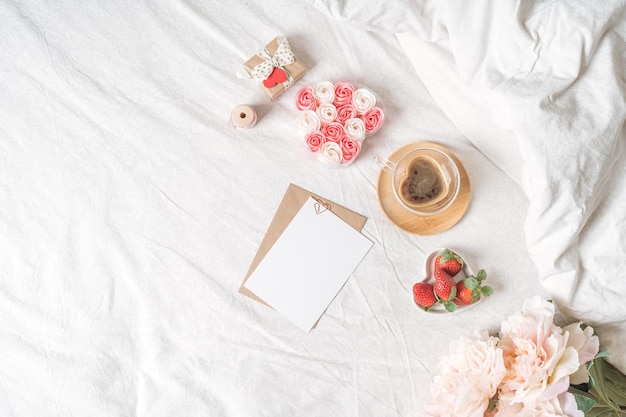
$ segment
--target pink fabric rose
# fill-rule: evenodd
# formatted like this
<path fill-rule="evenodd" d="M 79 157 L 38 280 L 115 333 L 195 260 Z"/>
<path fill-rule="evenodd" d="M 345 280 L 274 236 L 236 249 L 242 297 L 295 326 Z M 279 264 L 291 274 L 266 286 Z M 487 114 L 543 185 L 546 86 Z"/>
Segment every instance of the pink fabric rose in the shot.
<path fill-rule="evenodd" d="M 346 163 L 350 162 L 356 158 L 361 148 L 361 143 L 350 138 L 345 136 L 341 139 L 342 161 Z"/>
<path fill-rule="evenodd" d="M 307 147 L 310 151 L 314 153 L 318 151 L 326 141 L 324 134 L 321 131 L 317 130 L 307 134 L 304 139 Z"/>
<path fill-rule="evenodd" d="M 302 88 L 297 92 L 296 101 L 296 106 L 300 111 L 309 110 L 316 110 L 316 100 L 313 94 L 313 90 L 310 86 L 306 86 Z"/>
<path fill-rule="evenodd" d="M 343 124 L 344 123 L 348 120 L 352 118 L 355 118 L 357 114 L 355 107 L 351 104 L 346 104 L 341 106 L 337 107 L 337 115 L 336 119 L 339 123 Z"/>
<path fill-rule="evenodd" d="M 341 141 L 341 139 L 345 134 L 342 124 L 335 122 L 331 122 L 322 127 L 321 131 L 324 135 L 327 141 L 335 142 L 339 144 Z"/>
<path fill-rule="evenodd" d="M 384 114 L 382 110 L 378 107 L 373 107 L 372 109 L 366 112 L 363 116 L 363 120 L 365 125 L 365 129 L 367 133 L 372 133 L 380 128 L 384 121 Z"/>
<path fill-rule="evenodd" d="M 349 83 L 343 82 L 338 82 L 334 85 L 335 95 L 335 99 L 333 104 L 337 107 L 352 103 L 352 96 L 355 89 L 353 85 Z"/>

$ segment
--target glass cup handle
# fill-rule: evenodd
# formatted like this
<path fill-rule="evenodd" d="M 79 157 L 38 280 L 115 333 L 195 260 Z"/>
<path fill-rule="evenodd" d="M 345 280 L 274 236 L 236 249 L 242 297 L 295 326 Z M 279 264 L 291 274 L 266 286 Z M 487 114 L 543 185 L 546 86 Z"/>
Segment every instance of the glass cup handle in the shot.
<path fill-rule="evenodd" d="M 396 164 L 386 159 L 379 155 L 378 155 L 374 157 L 374 162 L 380 167 L 387 170 L 392 171 L 395 169 Z"/>
<path fill-rule="evenodd" d="M 450 184 L 451 183 L 453 178 L 454 178 L 454 171 L 452 166 L 447 162 L 441 164 L 442 171 L 444 175 L 446 184 Z"/>

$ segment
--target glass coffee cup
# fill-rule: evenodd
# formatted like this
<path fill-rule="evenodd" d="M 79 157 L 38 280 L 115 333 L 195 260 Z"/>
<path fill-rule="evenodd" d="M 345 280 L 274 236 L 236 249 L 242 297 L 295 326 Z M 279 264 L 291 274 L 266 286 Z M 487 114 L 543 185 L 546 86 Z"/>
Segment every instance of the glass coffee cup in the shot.
<path fill-rule="evenodd" d="M 420 147 L 407 152 L 396 162 L 377 156 L 375 160 L 379 166 L 391 173 L 391 187 L 395 198 L 407 211 L 420 216 L 430 216 L 443 212 L 455 201 L 459 193 L 460 185 L 460 175 L 458 167 L 452 158 L 444 152 L 438 149 L 430 147 Z"/>

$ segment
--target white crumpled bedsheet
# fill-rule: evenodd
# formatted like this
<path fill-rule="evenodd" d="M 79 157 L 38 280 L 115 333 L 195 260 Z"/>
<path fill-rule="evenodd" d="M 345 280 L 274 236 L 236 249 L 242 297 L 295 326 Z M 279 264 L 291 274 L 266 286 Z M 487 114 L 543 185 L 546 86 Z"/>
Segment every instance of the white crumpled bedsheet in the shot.
<path fill-rule="evenodd" d="M 394 32 L 410 58 L 422 81 L 456 126 L 487 156 L 522 187 L 529 201 L 525 224 L 526 245 L 538 271 L 540 281 L 568 319 L 583 320 L 597 329 L 613 363 L 626 372 L 626 278 L 626 166 L 624 162 L 626 143 L 625 121 L 626 117 L 626 1 L 611 1 L 592 4 L 584 1 L 448 2 L 395 2 L 399 7 L 358 2 L 311 1 L 321 9 L 332 15 L 382 33 Z"/>
<path fill-rule="evenodd" d="M 535 175 L 513 176 L 493 155 L 513 155 L 517 145 L 502 149 L 468 132 L 424 78 L 418 78 L 395 33 L 413 27 L 422 36 L 442 27 L 446 7 L 406 8 L 410 3 L 384 3 L 385 11 L 402 13 L 402 24 L 378 29 L 353 16 L 315 2 L 278 0 L 270 2 L 229 1 L 78 2 L 67 0 L 45 3 L 18 0 L 0 3 L 0 313 L 0 416 L 51 416 L 343 416 L 418 415 L 428 395 L 429 380 L 452 340 L 480 328 L 497 329 L 503 317 L 520 310 L 524 297 L 545 293 L 536 272 L 550 291 L 560 281 L 559 304 L 583 309 L 597 301 L 578 302 L 593 262 L 614 273 L 621 258 L 577 258 L 578 288 L 570 284 L 575 258 L 612 242 L 622 228 L 604 225 L 623 201 L 617 177 L 588 199 L 583 212 L 569 212 L 575 176 L 564 179 L 531 158 L 534 154 L 550 156 L 565 142 L 560 135 L 549 141 L 527 135 L 527 124 L 515 131 L 523 161 L 516 169 Z M 363 231 L 375 244 L 311 333 L 305 334 L 276 313 L 237 292 L 289 182 L 298 185 L 368 217 Z M 377 166 L 371 160 L 419 140 L 432 140 L 448 147 L 462 160 L 472 180 L 472 198 L 466 215 L 453 229 L 431 237 L 404 233 L 385 218 L 376 199 Z M 359 159 L 347 169 L 329 170 L 308 157 L 295 126 L 294 96 L 299 85 L 325 80 L 352 80 L 372 88 L 384 102 L 387 119 L 382 129 L 366 141 Z M 474 267 L 487 269 L 495 294 L 464 314 L 425 316 L 412 305 L 411 286 L 421 278 L 425 254 L 444 245 L 460 250 Z M 241 64 L 276 35 L 285 35 L 309 71 L 302 80 L 272 104 L 242 73 Z M 231 110 L 241 102 L 254 105 L 260 117 L 255 128 L 244 131 L 231 130 L 225 123 Z M 615 69 L 619 55 L 585 42 L 592 64 L 598 51 Z M 603 117 L 590 119 L 598 129 L 609 119 L 620 122 L 607 105 Z M 476 80 L 467 76 L 462 84 L 494 96 Z M 588 178 L 599 178 L 606 164 L 590 165 Z M 609 300 L 593 309 L 606 323 Z M 613 98 L 618 93 L 608 89 L 588 99 Z M 547 180 L 559 193 L 539 194 Z M 545 114 L 530 106 L 522 106 L 532 118 Z M 574 89 L 552 96 L 557 106 Z M 570 155 L 578 155 L 579 141 L 571 141 Z M 602 230 L 605 243 L 594 242 L 595 234 Z M 584 318 L 599 318 L 581 309 Z M 381 24 L 390 14 L 378 14 Z M 563 279 L 550 268 L 565 272 Z"/>

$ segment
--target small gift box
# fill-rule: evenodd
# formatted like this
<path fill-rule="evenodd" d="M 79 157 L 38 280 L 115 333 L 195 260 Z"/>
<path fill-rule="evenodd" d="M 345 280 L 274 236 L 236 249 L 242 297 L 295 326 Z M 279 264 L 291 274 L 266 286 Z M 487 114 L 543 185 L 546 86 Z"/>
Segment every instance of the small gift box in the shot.
<path fill-rule="evenodd" d="M 244 64 L 244 68 L 251 77 L 259 82 L 261 87 L 272 101 L 276 98 L 305 74 L 306 69 L 293 53 L 286 37 L 279 36 L 275 38 L 260 51 L 252 57 Z"/>

